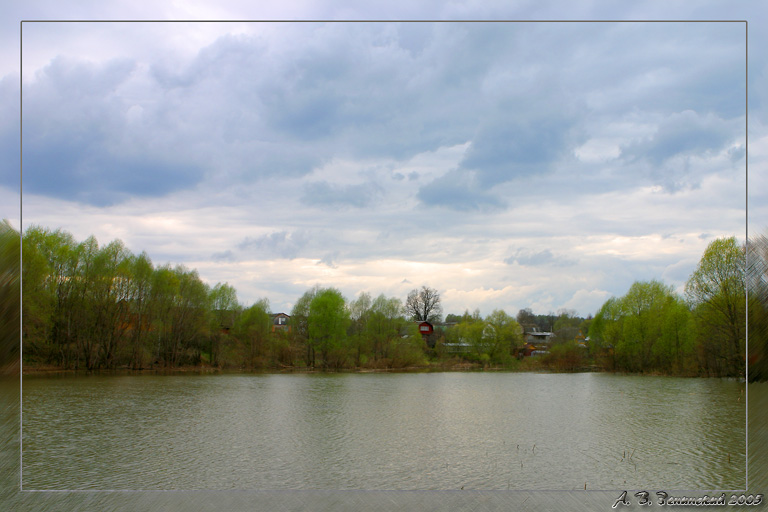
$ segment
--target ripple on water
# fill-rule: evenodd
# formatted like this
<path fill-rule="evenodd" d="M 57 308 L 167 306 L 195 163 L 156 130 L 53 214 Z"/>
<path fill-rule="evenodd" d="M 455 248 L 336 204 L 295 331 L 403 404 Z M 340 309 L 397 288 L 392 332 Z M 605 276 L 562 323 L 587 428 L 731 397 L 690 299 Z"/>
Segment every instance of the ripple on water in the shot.
<path fill-rule="evenodd" d="M 24 488 L 31 489 L 465 489 L 582 489 L 586 481 L 590 489 L 614 489 L 624 486 L 664 488 L 743 487 L 744 406 L 738 385 L 727 381 L 587 374 L 564 375 L 484 373 L 439 374 L 143 376 L 120 378 L 33 379 L 25 383 L 23 400 Z"/>

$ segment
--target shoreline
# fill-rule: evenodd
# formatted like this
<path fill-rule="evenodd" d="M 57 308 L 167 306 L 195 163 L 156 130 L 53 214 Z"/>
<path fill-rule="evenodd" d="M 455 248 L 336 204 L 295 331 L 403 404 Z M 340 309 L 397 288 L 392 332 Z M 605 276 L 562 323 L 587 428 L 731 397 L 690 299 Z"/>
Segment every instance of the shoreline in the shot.
<path fill-rule="evenodd" d="M 520 367 L 484 366 L 479 363 L 462 362 L 451 364 L 438 364 L 422 366 L 411 366 L 395 368 L 373 368 L 363 367 L 332 369 L 305 367 L 259 368 L 250 369 L 244 368 L 201 366 L 185 366 L 168 368 L 164 367 L 147 367 L 140 369 L 132 369 L 128 367 L 121 367 L 110 369 L 102 368 L 90 370 L 82 369 L 63 368 L 51 365 L 37 365 L 31 364 L 17 365 L 13 373 L 17 375 L 20 373 L 25 376 L 57 375 L 92 375 L 96 374 L 135 375 L 150 374 L 154 375 L 169 374 L 313 374 L 354 373 L 358 374 L 373 373 L 422 373 L 445 372 L 494 372 L 527 373 L 533 372 L 558 373 L 605 372 L 603 369 L 580 370 L 573 372 L 560 372 L 540 365 Z"/>
<path fill-rule="evenodd" d="M 107 375 L 121 376 L 134 375 L 200 375 L 249 374 L 258 375 L 311 374 L 427 373 L 476 373 L 480 372 L 511 373 L 535 373 L 558 374 L 591 373 L 603 373 L 631 376 L 694 378 L 713 378 L 707 375 L 688 375 L 666 374 L 657 372 L 639 373 L 618 372 L 595 366 L 587 366 L 569 371 L 553 369 L 542 365 L 519 367 L 484 367 L 478 363 L 459 363 L 451 365 L 416 366 L 399 368 L 358 368 L 330 369 L 303 367 L 246 369 L 242 368 L 226 368 L 202 366 L 188 366 L 172 368 L 145 368 L 137 370 L 128 368 L 102 369 L 87 370 L 83 369 L 65 369 L 53 366 L 41 365 L 24 365 L 19 372 L 8 373 L 4 375 L 20 375 L 30 377 Z"/>
<path fill-rule="evenodd" d="M 127 367 L 111 369 L 68 369 L 47 365 L 22 365 L 16 364 L 0 369 L 0 376 L 9 377 L 17 376 L 30 377 L 53 377 L 102 375 L 125 376 L 154 375 L 209 375 L 242 374 L 263 375 L 316 374 L 425 373 L 485 373 L 489 372 L 502 373 L 533 373 L 556 374 L 597 373 L 631 376 L 692 378 L 718 378 L 709 375 L 669 374 L 658 372 L 636 373 L 619 372 L 592 365 L 570 370 L 560 370 L 540 365 L 530 365 L 511 367 L 485 367 L 479 363 L 442 364 L 396 368 L 357 368 L 329 369 L 306 367 L 264 368 L 255 369 L 200 366 L 187 366 L 171 368 L 154 367 L 135 370 Z M 734 379 L 727 377 L 718 377 L 728 379 Z"/>

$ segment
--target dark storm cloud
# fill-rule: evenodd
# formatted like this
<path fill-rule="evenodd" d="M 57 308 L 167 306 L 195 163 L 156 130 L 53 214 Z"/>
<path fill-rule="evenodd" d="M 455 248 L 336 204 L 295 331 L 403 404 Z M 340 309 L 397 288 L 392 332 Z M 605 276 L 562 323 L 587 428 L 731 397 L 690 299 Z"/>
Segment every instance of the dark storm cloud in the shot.
<path fill-rule="evenodd" d="M 130 142 L 124 142 L 134 136 L 145 137 L 149 134 L 133 133 L 126 116 L 127 106 L 116 92 L 132 73 L 135 64 L 126 60 L 109 61 L 101 65 L 58 58 L 36 76 L 38 80 L 24 89 L 23 144 L 23 180 L 25 192 L 39 194 L 101 206 L 112 204 L 132 196 L 160 196 L 176 190 L 190 188 L 204 176 L 199 166 L 180 155 L 176 147 L 167 147 L 162 151 L 131 151 Z"/>
<path fill-rule="evenodd" d="M 29 155 L 25 154 L 23 177 L 24 191 L 99 206 L 106 206 L 121 202 L 133 196 L 158 197 L 174 191 L 188 188 L 201 179 L 202 173 L 199 168 L 162 160 L 137 157 L 117 157 L 95 151 L 93 155 L 87 148 L 81 151 L 74 145 L 51 146 L 40 148 L 32 147 Z"/>

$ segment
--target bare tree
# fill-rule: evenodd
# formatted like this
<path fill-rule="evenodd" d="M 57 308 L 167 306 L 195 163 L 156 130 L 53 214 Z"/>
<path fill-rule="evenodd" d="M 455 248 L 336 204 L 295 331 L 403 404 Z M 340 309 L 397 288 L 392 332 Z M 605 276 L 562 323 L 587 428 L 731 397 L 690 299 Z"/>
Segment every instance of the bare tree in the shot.
<path fill-rule="evenodd" d="M 439 294 L 436 290 L 423 285 L 421 291 L 414 289 L 408 295 L 405 306 L 406 315 L 414 320 L 435 322 L 440 320 L 442 313 L 442 308 Z"/>

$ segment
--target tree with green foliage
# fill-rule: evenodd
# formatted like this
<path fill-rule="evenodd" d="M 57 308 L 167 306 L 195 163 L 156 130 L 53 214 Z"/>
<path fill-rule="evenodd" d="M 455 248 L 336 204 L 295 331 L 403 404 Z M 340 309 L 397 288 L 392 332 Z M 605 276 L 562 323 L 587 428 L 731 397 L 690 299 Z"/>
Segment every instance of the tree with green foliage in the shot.
<path fill-rule="evenodd" d="M 693 316 L 687 303 L 680 297 L 675 294 L 668 297 L 662 316 L 661 336 L 653 347 L 653 353 L 659 367 L 664 371 L 679 374 L 696 374 L 698 370 L 697 366 Z"/>
<path fill-rule="evenodd" d="M 486 340 L 490 347 L 489 354 L 491 361 L 501 363 L 509 363 L 512 359 L 512 355 L 522 346 L 523 340 L 522 336 L 523 332 L 522 327 L 509 315 L 503 310 L 495 310 L 489 315 L 485 319 L 486 328 L 484 332 Z"/>
<path fill-rule="evenodd" d="M 589 339 L 588 346 L 590 354 L 597 358 L 601 365 L 613 371 L 616 365 L 614 348 L 619 340 L 622 329 L 622 315 L 619 300 L 615 297 L 611 297 L 603 304 L 591 323 L 589 330 Z"/>
<path fill-rule="evenodd" d="M 390 358 L 392 345 L 400 339 L 400 333 L 405 322 L 402 315 L 403 311 L 402 302 L 397 298 L 387 298 L 384 294 L 380 294 L 371 304 L 369 317 L 364 330 L 364 336 L 370 340 L 373 358 L 377 360 L 384 360 Z"/>
<path fill-rule="evenodd" d="M 75 348 L 74 319 L 75 312 L 73 308 L 76 284 L 80 278 L 77 272 L 77 255 L 75 249 L 76 243 L 71 234 L 59 230 L 52 232 L 41 227 L 32 226 L 24 232 L 22 239 L 22 313 L 24 321 L 22 327 L 23 351 L 25 360 L 35 360 L 48 364 L 55 364 L 66 368 L 77 367 L 78 355 Z"/>
<path fill-rule="evenodd" d="M 562 309 L 557 312 L 557 316 L 552 327 L 554 335 L 554 343 L 556 344 L 570 342 L 574 340 L 578 336 L 583 319 L 577 316 L 576 311 L 571 309 Z"/>
<path fill-rule="evenodd" d="M 427 361 L 424 350 L 424 344 L 423 339 L 416 323 L 408 322 L 404 324 L 405 330 L 405 334 L 391 340 L 389 348 L 389 366 L 392 368 L 403 368 L 426 365 Z"/>
<path fill-rule="evenodd" d="M 19 285 L 20 265 L 20 252 L 21 236 L 5 218 L 0 225 L 0 372 L 18 371 L 19 352 L 18 348 L 20 308 L 20 289 Z"/>
<path fill-rule="evenodd" d="M 237 297 L 236 290 L 227 283 L 217 283 L 210 291 L 209 301 L 212 309 L 210 330 L 209 347 L 209 358 L 211 366 L 218 366 L 220 362 L 221 345 L 224 337 L 224 332 L 232 329 L 242 309 Z"/>
<path fill-rule="evenodd" d="M 143 251 L 139 256 L 131 255 L 128 264 L 128 272 L 130 276 L 130 289 L 129 293 L 131 305 L 130 316 L 127 324 L 130 340 L 130 365 L 132 369 L 137 370 L 142 369 L 152 354 L 150 331 L 153 317 L 153 309 L 151 301 L 151 286 L 154 267 L 148 255 Z"/>
<path fill-rule="evenodd" d="M 372 300 L 370 294 L 366 292 L 362 292 L 359 297 L 349 304 L 350 325 L 349 332 L 349 341 L 354 353 L 355 361 L 355 366 L 358 367 L 367 362 L 368 356 L 372 348 L 371 338 L 366 333 L 366 327 L 372 315 Z"/>
<path fill-rule="evenodd" d="M 685 303 L 674 292 L 672 287 L 655 280 L 644 282 L 635 282 L 624 296 L 607 300 L 590 324 L 589 351 L 610 368 L 633 372 L 660 371 L 669 372 L 691 367 L 690 361 L 693 357 L 690 333 L 690 313 Z"/>
<path fill-rule="evenodd" d="M 749 349 L 748 358 L 748 377 L 750 382 L 763 381 L 768 380 L 768 235 L 764 234 L 750 238 L 747 243 L 747 259 L 748 265 L 746 275 L 749 301 L 748 306 Z"/>
<path fill-rule="evenodd" d="M 261 299 L 246 309 L 239 315 L 234 324 L 233 333 L 238 342 L 241 349 L 241 359 L 246 362 L 246 366 L 251 369 L 265 366 L 265 359 L 268 351 L 272 322 L 269 312 L 269 303 L 267 299 Z"/>
<path fill-rule="evenodd" d="M 696 323 L 697 335 L 706 367 L 715 374 L 721 376 L 745 376 L 745 363 L 746 285 L 745 276 L 746 266 L 744 249 L 738 244 L 735 237 L 716 239 L 708 245 L 697 267 L 686 284 L 685 290 L 687 298 L 693 310 Z"/>
<path fill-rule="evenodd" d="M 492 347 L 492 343 L 490 339 L 491 334 L 482 318 L 476 318 L 469 316 L 455 326 L 456 339 L 459 343 L 469 345 L 472 357 L 485 364 L 490 362 L 490 354 Z"/>
<path fill-rule="evenodd" d="M 324 368 L 332 367 L 337 369 L 345 366 L 349 353 L 347 342 L 347 329 L 350 321 L 349 312 L 341 292 L 334 288 L 320 289 L 309 305 L 308 328 L 309 342 L 322 358 Z"/>
<path fill-rule="evenodd" d="M 620 301 L 622 313 L 624 317 L 622 335 L 615 349 L 617 358 L 622 366 L 630 371 L 643 371 L 657 366 L 652 358 L 654 344 L 660 339 L 663 313 L 667 298 L 671 296 L 673 292 L 672 287 L 655 280 L 647 282 L 635 282 Z"/>
<path fill-rule="evenodd" d="M 306 291 L 297 301 L 294 305 L 291 311 L 289 323 L 294 341 L 299 345 L 305 347 L 306 351 L 306 365 L 313 367 L 315 366 L 315 352 L 313 344 L 309 340 L 309 326 L 308 322 L 310 310 L 310 305 L 312 301 L 322 288 L 317 285 Z"/>

